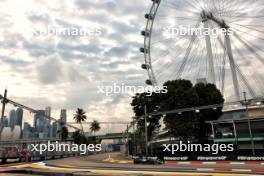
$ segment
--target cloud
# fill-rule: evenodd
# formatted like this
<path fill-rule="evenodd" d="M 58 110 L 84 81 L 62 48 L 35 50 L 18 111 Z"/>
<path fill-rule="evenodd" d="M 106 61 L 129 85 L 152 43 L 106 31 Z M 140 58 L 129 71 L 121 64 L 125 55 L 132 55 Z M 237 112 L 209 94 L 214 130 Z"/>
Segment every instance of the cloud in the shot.
<path fill-rule="evenodd" d="M 38 77 L 41 83 L 46 84 L 58 84 L 65 83 L 69 82 L 74 83 L 82 81 L 87 81 L 87 83 L 89 82 L 87 77 L 83 75 L 78 71 L 76 67 L 72 64 L 67 63 L 61 59 L 58 55 L 54 55 L 47 58 L 43 58 L 38 64 L 36 68 L 37 74 L 38 72 Z"/>

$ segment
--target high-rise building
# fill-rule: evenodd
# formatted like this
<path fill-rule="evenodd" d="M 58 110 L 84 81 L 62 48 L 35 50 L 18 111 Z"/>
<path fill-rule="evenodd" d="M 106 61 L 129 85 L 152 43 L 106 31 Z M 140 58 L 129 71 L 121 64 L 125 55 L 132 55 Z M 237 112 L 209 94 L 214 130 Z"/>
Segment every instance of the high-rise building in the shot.
<path fill-rule="evenodd" d="M 52 133 L 51 137 L 57 137 L 57 132 L 59 128 L 58 122 L 53 122 L 52 125 Z"/>
<path fill-rule="evenodd" d="M 5 115 L 3 118 L 3 127 L 8 127 L 8 119 Z"/>
<path fill-rule="evenodd" d="M 48 136 L 51 137 L 52 137 L 52 133 L 51 122 L 51 118 L 49 118 L 48 121 L 48 130 L 49 128 Z M 45 110 L 45 115 L 49 117 L 51 117 L 51 107 L 46 107 Z"/>
<path fill-rule="evenodd" d="M 11 110 L 9 113 L 9 118 L 8 125 L 11 129 L 12 131 L 15 125 L 16 111 L 15 110 Z"/>
<path fill-rule="evenodd" d="M 45 115 L 47 116 L 51 116 L 51 107 L 46 107 L 45 110 Z"/>
<path fill-rule="evenodd" d="M 28 124 L 30 123 L 24 122 L 24 126 L 22 134 L 23 133 L 22 137 L 23 135 L 23 139 L 29 139 L 34 137 L 33 133 L 34 131 L 33 127 L 30 126 L 32 125 Z"/>
<path fill-rule="evenodd" d="M 45 110 L 38 110 L 34 117 L 34 121 L 35 133 L 35 137 L 42 137 L 40 138 L 48 137 L 49 129 L 48 120 L 45 116 Z"/>
<path fill-rule="evenodd" d="M 23 109 L 21 108 L 17 108 L 15 118 L 15 125 L 17 125 L 21 127 L 22 128 L 23 114 Z"/>
<path fill-rule="evenodd" d="M 67 113 L 66 109 L 61 109 L 60 118 L 61 127 L 65 126 L 67 122 Z"/>

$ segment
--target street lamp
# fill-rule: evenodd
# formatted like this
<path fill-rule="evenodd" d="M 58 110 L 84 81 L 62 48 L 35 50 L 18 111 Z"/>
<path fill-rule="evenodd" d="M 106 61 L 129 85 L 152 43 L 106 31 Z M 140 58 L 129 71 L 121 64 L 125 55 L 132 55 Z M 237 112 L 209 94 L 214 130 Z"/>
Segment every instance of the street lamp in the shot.
<path fill-rule="evenodd" d="M 245 106 L 246 108 L 246 115 L 249 116 L 248 111 L 248 102 L 246 92 L 244 91 L 243 93 Z"/>
<path fill-rule="evenodd" d="M 145 146 L 146 156 L 148 156 L 148 134 L 147 119 L 147 107 L 145 102 L 144 109 L 144 113 L 145 127 Z"/>

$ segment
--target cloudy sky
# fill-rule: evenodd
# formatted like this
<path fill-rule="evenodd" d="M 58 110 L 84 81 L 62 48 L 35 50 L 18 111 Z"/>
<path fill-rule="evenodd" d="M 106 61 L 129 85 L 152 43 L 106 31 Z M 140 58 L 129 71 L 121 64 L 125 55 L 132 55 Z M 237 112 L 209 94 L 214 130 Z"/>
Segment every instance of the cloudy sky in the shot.
<path fill-rule="evenodd" d="M 141 30 L 145 27 L 146 21 L 143 15 L 149 10 L 152 1 L 132 0 L 134 1 L 122 0 L 27 0 L 20 1 L 10 0 L 0 0 L 0 7 L 0 89 L 1 93 L 8 87 L 8 97 L 16 101 L 37 109 L 43 109 L 47 106 L 52 106 L 52 116 L 58 117 L 61 108 L 66 108 L 68 112 L 68 121 L 72 121 L 71 116 L 79 106 L 86 111 L 89 121 L 96 119 L 100 121 L 128 121 L 133 115 L 130 104 L 131 99 L 129 94 L 117 94 L 109 96 L 98 92 L 98 86 L 113 85 L 114 83 L 127 85 L 142 86 L 147 78 L 146 72 L 140 68 L 144 60 L 143 55 L 138 52 L 138 48 L 143 46 L 143 37 L 139 35 Z M 178 0 L 176 5 L 172 0 L 163 0 L 157 18 L 158 22 L 154 27 L 157 37 L 154 33 L 153 41 L 164 41 L 164 36 L 159 33 L 165 27 L 181 24 L 185 25 L 190 24 L 194 25 L 202 9 L 209 9 L 223 19 L 231 20 L 232 27 L 241 28 L 244 38 L 262 48 L 263 44 L 259 36 L 263 34 L 252 19 L 244 16 L 257 16 L 263 9 L 263 0 L 254 0 L 254 3 L 246 3 L 242 0 L 232 1 L 225 0 L 218 5 L 210 4 L 207 0 L 199 1 L 188 1 Z M 178 43 L 178 47 L 172 48 L 166 56 L 153 53 L 152 56 L 162 60 L 154 66 L 158 75 L 158 70 L 170 75 L 176 70 L 174 66 L 180 60 L 174 59 L 178 51 L 185 52 L 189 42 L 189 38 L 185 43 Z M 90 35 L 63 35 L 59 33 L 55 34 L 54 30 L 73 29 L 90 31 Z M 160 45 L 156 45 L 157 51 L 162 53 L 170 47 L 169 43 L 164 43 Z M 201 43 L 195 46 L 201 49 L 191 53 L 201 53 L 200 57 L 207 58 L 202 54 Z M 252 65 L 243 63 L 252 77 Z M 53 29 L 53 33 L 44 34 L 48 29 Z M 247 51 L 245 56 L 251 55 L 248 59 L 255 55 Z M 236 41 L 237 47 L 241 48 L 242 44 Z M 175 44 L 178 38 L 174 38 L 171 42 Z M 257 22 L 264 22 L 262 16 Z M 248 34 L 248 27 L 254 28 Z M 242 51 L 246 51 L 245 45 Z M 201 70 L 207 69 L 201 66 Z M 259 71 L 264 67 L 258 67 Z M 183 20 L 183 16 L 188 19 Z M 261 55 L 260 51 L 256 53 Z"/>
<path fill-rule="evenodd" d="M 64 1 L 58 0 L 25 0 L 21 1 L 9 0 L 1 0 L 0 21 L 0 62 L 1 66 L 0 71 L 0 90 L 2 93 L 7 86 L 9 98 L 21 103 L 37 109 L 42 109 L 48 106 L 52 106 L 52 115 L 57 116 L 60 108 L 67 108 L 69 117 L 76 108 L 80 107 L 86 110 L 89 121 L 96 119 L 103 121 L 112 121 L 117 119 L 121 121 L 127 121 L 133 115 L 130 105 L 130 96 L 126 94 L 120 94 L 106 97 L 104 94 L 98 92 L 97 86 L 110 85 L 114 83 L 132 85 L 143 85 L 147 75 L 140 67 L 143 62 L 143 56 L 138 52 L 138 48 L 142 46 L 143 38 L 139 35 L 145 24 L 144 14 L 150 5 L 149 1 L 134 0 L 131 5 L 131 1 L 117 0 L 68 0 Z M 100 31 L 100 35 L 55 35 L 51 34 L 47 35 L 36 35 L 37 32 L 45 32 L 48 27 L 53 28 L 62 29 L 74 27 L 79 29 L 91 31 L 96 30 Z"/>

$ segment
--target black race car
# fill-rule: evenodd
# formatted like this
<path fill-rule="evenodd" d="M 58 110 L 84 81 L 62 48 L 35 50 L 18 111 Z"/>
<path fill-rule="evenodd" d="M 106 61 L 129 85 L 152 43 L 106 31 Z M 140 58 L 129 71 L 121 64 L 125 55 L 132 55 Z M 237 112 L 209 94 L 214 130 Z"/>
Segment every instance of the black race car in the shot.
<path fill-rule="evenodd" d="M 134 164 L 149 164 L 151 165 L 161 164 L 165 163 L 161 160 L 157 158 L 144 157 L 143 155 L 143 157 L 139 157 L 134 159 Z"/>

